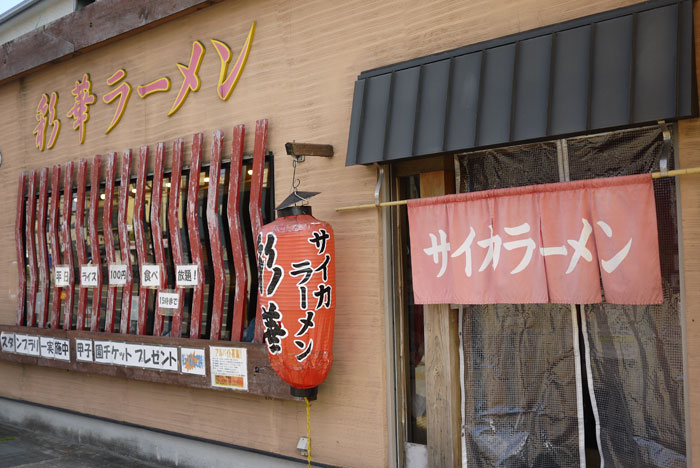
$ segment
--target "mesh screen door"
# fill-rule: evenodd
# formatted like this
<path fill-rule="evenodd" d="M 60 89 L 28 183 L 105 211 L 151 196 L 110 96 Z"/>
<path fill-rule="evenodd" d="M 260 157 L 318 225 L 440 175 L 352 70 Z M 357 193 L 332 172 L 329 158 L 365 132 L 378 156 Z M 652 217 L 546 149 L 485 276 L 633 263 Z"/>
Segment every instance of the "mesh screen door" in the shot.
<path fill-rule="evenodd" d="M 586 364 L 592 401 L 595 401 L 597 422 L 596 435 L 602 458 L 608 467 L 680 468 L 686 466 L 685 425 L 683 385 L 684 378 L 681 321 L 681 306 L 675 178 L 663 178 L 654 180 L 664 304 L 656 306 L 623 306 L 604 303 L 583 306 L 583 327 L 586 344 Z M 658 128 L 570 140 L 569 145 L 571 180 L 634 174 L 658 170 L 663 146 L 663 136 Z M 674 159 L 669 153 L 669 163 Z"/>
<path fill-rule="evenodd" d="M 538 305 L 502 305 L 466 306 L 463 313 L 462 331 L 464 373 L 464 433 L 467 467 L 579 467 L 581 458 L 579 451 L 581 430 L 578 407 L 575 336 L 570 306 L 542 304 Z M 558 147 L 554 142 L 473 153 L 460 158 L 461 191 L 472 191 L 559 182 Z"/>
<path fill-rule="evenodd" d="M 464 306 L 462 316 L 464 424 L 463 435 L 464 460 L 469 467 L 584 467 L 588 466 L 669 468 L 686 467 L 680 292 L 675 180 L 668 178 L 654 181 L 665 301 L 662 306 L 617 306 L 605 303 L 585 306 L 539 305 L 508 305 Z M 662 132 L 656 127 L 567 140 L 459 155 L 461 192 L 601 177 L 657 171 L 664 149 Z"/>

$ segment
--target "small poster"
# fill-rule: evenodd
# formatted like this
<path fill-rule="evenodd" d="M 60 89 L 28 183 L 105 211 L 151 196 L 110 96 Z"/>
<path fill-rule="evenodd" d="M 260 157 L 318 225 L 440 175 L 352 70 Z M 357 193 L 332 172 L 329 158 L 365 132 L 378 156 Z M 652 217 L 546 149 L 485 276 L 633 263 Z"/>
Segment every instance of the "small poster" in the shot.
<path fill-rule="evenodd" d="M 80 287 L 90 288 L 97 287 L 98 283 L 98 265 L 81 265 L 80 272 Z"/>
<path fill-rule="evenodd" d="M 15 337 L 14 333 L 2 332 L 0 334 L 0 348 L 3 352 L 14 353 L 15 351 Z"/>
<path fill-rule="evenodd" d="M 108 268 L 109 280 L 109 286 L 112 287 L 123 286 L 126 284 L 127 276 L 127 264 L 110 264 Z"/>
<path fill-rule="evenodd" d="M 153 288 L 158 288 L 160 285 L 160 278 L 161 272 L 160 265 L 156 264 L 143 264 L 141 270 L 141 281 L 140 286 L 144 287 Z"/>
<path fill-rule="evenodd" d="M 185 348 L 180 348 L 181 360 L 181 373 L 201 375 L 206 375 L 205 360 L 205 350 L 197 348 Z"/>
<path fill-rule="evenodd" d="M 210 365 L 211 385 L 215 387 L 220 387 L 239 390 L 248 390 L 247 369 L 247 348 L 218 347 L 210 346 Z"/>
<path fill-rule="evenodd" d="M 54 270 L 54 283 L 56 287 L 68 287 L 70 284 L 70 267 L 66 265 L 57 265 Z"/>
<path fill-rule="evenodd" d="M 189 287 L 194 287 L 198 285 L 200 281 L 199 269 L 197 264 L 187 264 L 183 265 L 176 265 L 176 287 L 184 288 Z"/>
<path fill-rule="evenodd" d="M 56 359 L 70 362 L 70 340 L 51 337 L 49 336 L 40 336 L 40 354 L 42 358 Z"/>

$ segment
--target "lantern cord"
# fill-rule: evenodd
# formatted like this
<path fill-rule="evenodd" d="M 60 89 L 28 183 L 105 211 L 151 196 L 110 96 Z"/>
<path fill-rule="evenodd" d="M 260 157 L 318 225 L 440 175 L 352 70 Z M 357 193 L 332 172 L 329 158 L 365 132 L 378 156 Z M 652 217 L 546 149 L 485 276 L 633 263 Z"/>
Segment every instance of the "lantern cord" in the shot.
<path fill-rule="evenodd" d="M 306 407 L 306 414 L 307 436 L 307 444 L 308 442 L 307 451 L 307 466 L 311 468 L 311 448 L 310 425 L 310 402 L 308 398 L 309 397 L 305 397 Z"/>

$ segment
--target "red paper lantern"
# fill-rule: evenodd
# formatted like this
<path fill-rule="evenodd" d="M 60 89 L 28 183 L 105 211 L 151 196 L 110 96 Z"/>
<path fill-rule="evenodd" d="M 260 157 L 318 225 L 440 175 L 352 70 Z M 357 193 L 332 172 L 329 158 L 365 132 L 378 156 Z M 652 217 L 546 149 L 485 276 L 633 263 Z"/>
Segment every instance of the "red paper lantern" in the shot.
<path fill-rule="evenodd" d="M 291 395 L 302 397 L 315 397 L 318 385 L 325 379 L 331 367 L 335 304 L 334 234 L 330 225 L 311 216 L 311 206 L 301 206 L 279 209 L 279 218 L 263 227 L 257 241 L 257 251 L 259 280 L 258 305 L 261 309 L 264 337 L 272 367 L 282 379 L 291 385 Z"/>

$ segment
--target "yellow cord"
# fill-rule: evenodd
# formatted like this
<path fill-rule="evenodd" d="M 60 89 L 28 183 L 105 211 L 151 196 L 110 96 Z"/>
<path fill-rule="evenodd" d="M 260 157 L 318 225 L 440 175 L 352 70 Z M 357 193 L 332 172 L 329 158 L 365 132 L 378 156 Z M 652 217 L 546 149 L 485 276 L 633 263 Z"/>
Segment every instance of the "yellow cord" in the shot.
<path fill-rule="evenodd" d="M 309 399 L 305 396 L 306 408 L 306 413 L 307 435 L 307 445 L 308 443 L 307 450 L 307 467 L 311 467 L 311 448 L 310 425 L 310 403 Z"/>

